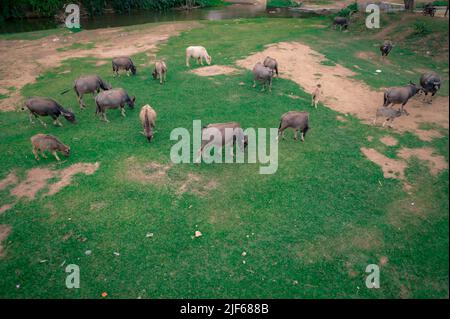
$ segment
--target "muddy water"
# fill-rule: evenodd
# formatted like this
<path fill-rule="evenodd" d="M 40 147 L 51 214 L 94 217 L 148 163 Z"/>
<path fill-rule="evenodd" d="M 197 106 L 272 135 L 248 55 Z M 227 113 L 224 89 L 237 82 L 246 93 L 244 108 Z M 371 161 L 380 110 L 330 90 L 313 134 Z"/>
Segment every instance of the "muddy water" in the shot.
<path fill-rule="evenodd" d="M 231 0 L 231 5 L 215 8 L 206 8 L 190 10 L 178 10 L 176 9 L 164 11 L 134 11 L 128 14 L 116 14 L 112 13 L 92 18 L 85 17 L 81 19 L 81 27 L 84 29 L 91 29 L 126 26 L 155 22 L 181 21 L 196 20 L 217 20 L 243 18 L 262 17 L 272 17 L 301 18 L 310 16 L 313 14 L 287 8 L 267 8 L 265 0 Z M 54 28 L 59 25 L 51 19 L 22 19 L 24 20 L 9 21 L 0 25 L 0 33 L 10 33 L 31 31 Z"/>

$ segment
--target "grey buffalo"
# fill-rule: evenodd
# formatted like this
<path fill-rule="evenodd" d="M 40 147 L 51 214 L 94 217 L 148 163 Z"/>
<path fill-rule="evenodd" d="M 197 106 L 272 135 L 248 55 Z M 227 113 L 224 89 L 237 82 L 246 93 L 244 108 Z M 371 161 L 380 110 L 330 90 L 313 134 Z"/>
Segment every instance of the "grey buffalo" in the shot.
<path fill-rule="evenodd" d="M 433 97 L 441 87 L 441 82 L 442 82 L 440 77 L 437 73 L 433 72 L 430 72 L 423 74 L 420 79 L 420 83 L 422 90 L 426 97 L 431 92 L 431 96 L 429 101 L 426 102 L 431 103 Z"/>
<path fill-rule="evenodd" d="M 61 161 L 57 154 L 57 151 L 61 152 L 63 156 L 68 157 L 70 154 L 70 147 L 64 144 L 57 138 L 51 135 L 41 134 L 36 134 L 31 138 L 32 150 L 36 160 L 40 160 L 38 153 L 40 153 L 42 157 L 47 158 L 44 151 L 50 151 L 56 159 L 57 161 Z"/>
<path fill-rule="evenodd" d="M 77 97 L 81 109 L 86 106 L 83 101 L 83 95 L 87 93 L 98 93 L 102 90 L 109 90 L 112 88 L 110 84 L 104 81 L 100 76 L 96 75 L 84 75 L 86 76 L 81 76 L 74 81 L 73 87 Z M 68 92 L 67 89 L 60 94 L 64 94 Z"/>
<path fill-rule="evenodd" d="M 380 46 L 380 50 L 382 57 L 383 58 L 388 56 L 391 51 L 393 47 L 393 45 L 391 41 L 385 40 L 387 41 L 384 41 L 383 45 Z"/>
<path fill-rule="evenodd" d="M 273 70 L 265 66 L 259 62 L 254 66 L 253 70 L 253 74 L 254 78 L 253 83 L 253 87 L 256 87 L 256 83 L 257 81 L 261 83 L 262 85 L 262 90 L 260 91 L 264 91 L 265 87 L 268 87 L 270 92 L 272 87 Z"/>
<path fill-rule="evenodd" d="M 335 17 L 333 21 L 333 27 L 335 30 L 338 25 L 340 28 L 340 30 L 345 29 L 343 30 L 347 30 L 350 22 L 349 18 L 345 17 L 341 17 L 337 16 L 339 17 Z"/>
<path fill-rule="evenodd" d="M 263 63 L 264 66 L 269 68 L 274 71 L 275 71 L 276 74 L 278 78 L 279 75 L 278 70 L 278 63 L 276 59 L 270 57 L 266 57 Z"/>
<path fill-rule="evenodd" d="M 389 126 L 392 126 L 392 123 L 394 119 L 401 116 L 402 115 L 402 111 L 382 106 L 377 109 L 375 118 L 372 125 L 376 125 L 378 120 L 380 117 L 384 119 L 384 121 L 382 125 L 384 127 L 386 123 L 390 122 Z"/>
<path fill-rule="evenodd" d="M 114 76 L 119 75 L 119 71 L 122 69 L 126 71 L 128 76 L 130 75 L 130 71 L 134 76 L 136 73 L 136 68 L 131 58 L 127 57 L 117 57 L 112 60 L 112 64 L 113 74 Z"/>
<path fill-rule="evenodd" d="M 67 110 L 57 102 L 52 99 L 44 97 L 32 97 L 25 101 L 25 107 L 29 110 L 29 114 L 30 122 L 33 123 L 33 116 L 40 121 L 43 126 L 47 125 L 38 116 L 51 116 L 55 123 L 53 124 L 63 126 L 58 117 L 62 115 L 68 121 L 75 124 L 75 116 L 72 112 Z"/>
<path fill-rule="evenodd" d="M 125 118 L 125 111 L 124 107 L 126 103 L 130 108 L 134 108 L 135 101 L 135 97 L 130 97 L 124 89 L 120 88 L 115 88 L 117 89 L 113 89 L 99 93 L 95 98 L 95 100 L 97 107 L 96 113 L 100 115 L 104 121 L 109 122 L 106 117 L 106 109 L 112 109 L 121 108 L 121 115 Z"/>
<path fill-rule="evenodd" d="M 202 129 L 202 141 L 201 146 L 197 153 L 195 163 L 200 163 L 201 157 L 205 149 L 214 146 L 221 148 L 225 147 L 227 145 L 233 145 L 233 146 L 237 143 L 238 147 L 242 150 L 247 146 L 248 141 L 239 123 L 235 122 L 230 122 L 226 123 L 218 123 L 210 124 Z M 220 140 L 214 139 L 215 134 L 220 134 L 221 138 Z M 231 146 L 230 151 L 230 155 L 234 156 L 233 152 L 233 148 Z"/>
<path fill-rule="evenodd" d="M 385 90 L 384 95 L 384 101 L 383 106 L 386 107 L 391 106 L 397 104 L 401 104 L 401 112 L 407 115 L 410 115 L 404 108 L 405 105 L 411 97 L 415 96 L 415 95 L 422 90 L 418 86 L 411 82 L 407 86 L 403 87 L 392 87 Z"/>
<path fill-rule="evenodd" d="M 295 132 L 294 139 L 297 140 L 299 131 L 301 134 L 301 140 L 304 141 L 305 136 L 308 130 L 310 129 L 309 124 L 309 113 L 301 111 L 290 111 L 282 115 L 279 126 L 277 141 L 281 135 L 284 140 L 284 131 L 288 128 L 292 128 Z"/>

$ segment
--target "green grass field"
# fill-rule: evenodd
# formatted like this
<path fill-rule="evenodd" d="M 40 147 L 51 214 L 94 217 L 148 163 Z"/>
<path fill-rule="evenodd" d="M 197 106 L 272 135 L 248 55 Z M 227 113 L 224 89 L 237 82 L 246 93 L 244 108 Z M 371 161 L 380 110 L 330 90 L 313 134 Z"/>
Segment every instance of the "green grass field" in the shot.
<path fill-rule="evenodd" d="M 308 44 L 334 62 L 352 68 L 356 61 L 364 70 L 370 62 L 354 57 L 358 50 L 378 50 L 374 45 L 380 42 L 376 32 L 365 34 L 359 29 L 346 33 L 335 32 L 329 28 L 317 28 L 318 24 L 329 24 L 328 18 L 290 19 L 257 19 L 202 22 L 202 26 L 172 38 L 158 49 L 157 58 L 165 57 L 169 67 L 167 83 L 162 86 L 151 78 L 151 67 L 138 67 L 149 60 L 144 53 L 133 56 L 139 72 L 136 76 L 113 78 L 110 65 L 95 66 L 96 59 L 72 59 L 41 75 L 36 82 L 22 89 L 22 96 L 51 96 L 76 112 L 79 124 L 71 125 L 63 119 L 64 127 L 31 125 L 25 112 L 0 112 L 0 180 L 13 170 L 22 178 L 30 168 L 52 166 L 55 159 L 34 161 L 29 138 L 39 132 L 53 134 L 72 147 L 72 156 L 57 169 L 81 162 L 100 162 L 100 167 L 94 175 L 76 175 L 72 183 L 54 196 L 20 201 L 11 209 L 0 215 L 0 224 L 12 225 L 12 232 L 4 243 L 6 254 L 0 261 L 0 298 L 100 298 L 103 291 L 111 298 L 448 298 L 449 245 L 448 206 L 448 170 L 435 177 L 430 175 L 423 162 L 413 161 L 405 173 L 414 187 L 411 194 L 406 193 L 398 180 L 384 178 L 380 168 L 366 159 L 360 151 L 361 146 L 374 148 L 392 158 L 400 147 L 432 147 L 449 162 L 448 129 L 443 138 L 424 143 L 414 135 L 391 132 L 401 143 L 391 148 L 378 141 L 386 130 L 362 124 L 352 117 L 344 124 L 336 120 L 337 112 L 324 107 L 310 109 L 310 97 L 291 81 L 275 78 L 272 93 L 251 89 L 252 76 L 250 71 L 212 77 L 201 77 L 188 72 L 184 64 L 184 50 L 187 44 L 202 43 L 213 57 L 213 64 L 229 65 L 270 43 L 295 40 Z M 287 140 L 279 143 L 279 168 L 275 175 L 260 175 L 256 164 L 225 165 L 187 164 L 171 166 L 166 183 L 142 183 L 127 178 L 130 156 L 138 163 L 156 162 L 169 165 L 170 131 L 177 127 L 192 128 L 192 119 L 201 119 L 203 123 L 237 121 L 244 127 L 277 127 L 281 113 L 296 109 L 310 111 L 311 127 L 305 143 L 295 142 L 290 131 Z M 79 110 L 74 93 L 59 95 L 78 75 L 96 72 L 116 87 L 123 87 L 137 97 L 137 106 L 122 119 L 118 110 L 108 112 L 109 123 L 103 123 L 94 114 L 94 102 L 90 95 L 85 96 L 86 110 Z M 433 59 L 414 51 L 406 43 L 395 48 L 404 55 L 392 54 L 392 68 L 377 77 L 371 72 L 360 72 L 357 78 L 375 88 L 403 84 L 412 78 L 407 68 L 428 68 L 448 71 L 448 61 Z M 158 113 L 156 136 L 151 145 L 140 133 L 139 106 L 150 103 Z M 218 186 L 206 194 L 189 192 L 178 194 L 176 184 L 187 179 L 189 172 L 198 175 L 204 181 L 213 180 Z M 381 257 L 388 257 L 388 263 L 381 268 L 381 289 L 365 288 L 366 265 L 379 263 Z M 64 264 L 79 264 L 81 272 L 81 289 L 66 289 Z M 13 202 L 8 188 L 0 192 L 1 204 Z M 448 20 L 442 20 L 440 27 L 444 36 L 448 36 Z M 449 95 L 447 81 L 439 95 Z M 204 236 L 191 239 L 197 229 Z M 286 97 L 292 93 L 301 97 L 296 100 Z"/>

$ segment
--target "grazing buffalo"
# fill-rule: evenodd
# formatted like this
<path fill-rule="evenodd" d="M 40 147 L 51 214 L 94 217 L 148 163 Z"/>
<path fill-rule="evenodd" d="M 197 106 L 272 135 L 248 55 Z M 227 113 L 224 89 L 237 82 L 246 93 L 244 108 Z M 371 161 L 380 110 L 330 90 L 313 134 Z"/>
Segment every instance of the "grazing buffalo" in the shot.
<path fill-rule="evenodd" d="M 343 27 L 345 31 L 346 30 L 347 30 L 350 23 L 350 21 L 349 17 L 341 17 L 337 16 L 339 17 L 335 17 L 333 21 L 333 27 L 335 30 L 338 25 L 340 28 L 340 30 L 341 32 Z"/>
<path fill-rule="evenodd" d="M 221 148 L 225 147 L 227 145 L 233 145 L 233 146 L 237 143 L 238 147 L 243 151 L 247 145 L 248 141 L 243 131 L 238 122 L 229 122 L 227 123 L 218 123 L 210 124 L 202 129 L 202 141 L 201 146 L 197 153 L 195 163 L 200 163 L 202 155 L 205 149 L 214 146 Z M 219 142 L 218 140 L 213 138 L 216 134 L 220 134 L 222 138 Z M 234 156 L 233 152 L 233 148 L 231 146 L 230 151 L 230 155 Z"/>
<path fill-rule="evenodd" d="M 136 73 L 136 68 L 131 58 L 127 57 L 117 57 L 112 60 L 112 64 L 113 74 L 114 76 L 119 75 L 119 70 L 123 69 L 124 70 L 126 71 L 128 76 L 130 76 L 130 71 L 134 76 Z"/>
<path fill-rule="evenodd" d="M 392 106 L 396 104 L 401 104 L 401 112 L 407 115 L 410 115 L 404 108 L 405 105 L 411 97 L 415 96 L 415 95 L 422 90 L 418 86 L 411 82 L 407 86 L 403 87 L 392 87 L 385 90 L 384 95 L 384 101 L 383 106 L 385 107 Z"/>
<path fill-rule="evenodd" d="M 155 111 L 149 104 L 146 105 L 142 107 L 139 115 L 141 123 L 143 126 L 143 130 L 144 130 L 142 134 L 145 135 L 148 141 L 151 142 L 153 138 L 154 132 L 153 132 L 157 115 Z"/>
<path fill-rule="evenodd" d="M 161 84 L 166 81 L 167 67 L 165 62 L 163 61 L 158 61 L 155 63 L 155 67 L 153 72 L 152 73 L 153 79 L 155 79 L 159 78 Z"/>
<path fill-rule="evenodd" d="M 50 151 L 56 159 L 57 161 L 61 161 L 57 154 L 57 151 L 61 152 L 67 158 L 70 154 L 70 147 L 64 144 L 57 138 L 51 135 L 41 134 L 35 134 L 31 139 L 32 147 L 32 151 L 37 161 L 41 160 L 39 159 L 38 151 L 42 157 L 47 158 L 44 151 Z"/>
<path fill-rule="evenodd" d="M 97 75 L 85 75 L 87 76 L 82 76 L 76 79 L 73 86 L 75 92 L 81 109 L 86 106 L 83 101 L 83 95 L 87 93 L 98 93 L 102 90 L 109 90 L 112 88 L 110 84 L 104 81 Z M 66 94 L 69 90 L 64 90 L 61 94 Z"/>
<path fill-rule="evenodd" d="M 203 46 L 189 46 L 186 50 L 186 67 L 190 67 L 189 61 L 191 57 L 192 58 L 196 59 L 198 63 L 199 64 L 203 65 L 203 58 L 209 66 L 211 63 L 211 57 Z"/>
<path fill-rule="evenodd" d="M 380 50 L 382 57 L 383 58 L 388 56 L 391 51 L 393 47 L 393 45 L 391 41 L 385 40 L 387 41 L 384 41 L 383 45 L 380 46 Z"/>
<path fill-rule="evenodd" d="M 384 121 L 382 125 L 384 127 L 387 122 L 390 122 L 389 126 L 392 127 L 392 123 L 394 119 L 401 116 L 402 115 L 402 111 L 382 106 L 377 109 L 375 118 L 373 122 L 373 126 L 377 124 L 378 118 L 384 118 Z"/>
<path fill-rule="evenodd" d="M 279 76 L 278 69 L 278 64 L 277 60 L 270 57 L 266 57 L 263 63 L 264 66 L 267 67 L 276 72 L 277 77 Z"/>
<path fill-rule="evenodd" d="M 269 91 L 271 91 L 272 86 L 273 70 L 265 66 L 259 62 L 254 66 L 253 71 L 254 78 L 253 83 L 253 87 L 255 88 L 256 87 L 256 83 L 257 81 L 261 83 L 262 85 L 262 90 L 260 91 L 264 91 L 265 87 L 269 86 Z"/>
<path fill-rule="evenodd" d="M 426 97 L 431 92 L 431 96 L 429 101 L 427 101 L 428 103 L 432 103 L 432 98 L 437 92 L 440 88 L 441 86 L 441 82 L 442 82 L 440 77 L 437 73 L 433 72 L 430 72 L 423 74 L 420 79 L 420 83 L 422 90 L 425 94 Z"/>
<path fill-rule="evenodd" d="M 301 111 L 290 111 L 282 115 L 279 126 L 277 139 L 278 141 L 280 134 L 284 140 L 284 131 L 288 128 L 292 128 L 295 132 L 294 139 L 297 140 L 299 130 L 301 133 L 301 140 L 304 141 L 305 136 L 310 127 L 309 126 L 309 113 Z"/>
<path fill-rule="evenodd" d="M 72 123 L 76 122 L 74 113 L 65 109 L 58 103 L 54 100 L 49 98 L 43 97 L 33 97 L 26 100 L 25 105 L 29 112 L 30 122 L 34 124 L 32 115 L 41 122 L 40 123 L 46 128 L 46 124 L 37 116 L 50 116 L 54 121 L 54 125 L 63 126 L 58 117 L 61 115 L 68 121 Z"/>
<path fill-rule="evenodd" d="M 107 122 L 109 122 L 106 117 L 106 109 L 110 109 L 121 108 L 121 115 L 125 118 L 125 111 L 124 107 L 126 103 L 130 108 L 134 108 L 135 101 L 135 97 L 130 97 L 124 89 L 120 88 L 115 88 L 117 89 L 113 89 L 99 93 L 95 98 L 95 100 L 97 107 L 96 113 L 101 115 L 102 119 Z"/>

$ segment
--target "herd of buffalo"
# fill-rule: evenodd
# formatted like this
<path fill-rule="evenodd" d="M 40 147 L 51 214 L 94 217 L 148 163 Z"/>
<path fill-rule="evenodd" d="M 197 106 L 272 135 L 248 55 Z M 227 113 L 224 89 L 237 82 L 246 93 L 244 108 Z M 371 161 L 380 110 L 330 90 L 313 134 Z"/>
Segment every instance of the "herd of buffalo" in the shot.
<path fill-rule="evenodd" d="M 122 88 L 114 88 L 97 75 L 84 75 L 75 80 L 73 86 L 80 108 L 84 109 L 83 95 L 87 93 L 95 94 L 96 113 L 103 121 L 108 122 L 106 115 L 106 110 L 120 108 L 121 114 L 125 118 L 125 104 L 134 109 L 136 97 L 130 95 Z M 397 117 L 408 114 L 404 107 L 408 100 L 420 92 L 434 96 L 441 86 L 441 77 L 433 71 L 421 75 L 419 86 L 411 82 L 403 87 L 392 87 L 385 90 L 383 106 L 379 107 L 376 112 L 374 123 L 380 118 L 384 119 L 383 125 L 390 123 Z M 53 120 L 55 125 L 63 126 L 59 119 L 61 115 L 68 121 L 72 123 L 76 122 L 74 113 L 68 110 L 51 98 L 43 97 L 32 97 L 25 101 L 24 110 L 28 109 L 31 124 L 34 118 L 39 120 L 42 125 L 47 126 L 39 117 L 44 116 L 50 116 Z M 65 156 L 70 156 L 70 147 L 64 144 L 56 137 L 44 134 L 36 134 L 31 138 L 32 150 L 37 161 L 40 155 L 45 158 L 45 151 L 50 151 L 59 162 L 58 152 Z M 291 111 L 282 115 L 279 126 L 278 135 L 284 137 L 284 130 L 291 127 L 295 132 L 295 140 L 300 131 L 302 142 L 309 127 L 309 112 Z M 267 57 L 263 63 L 259 62 L 253 67 L 253 88 L 257 82 L 262 83 L 262 90 L 268 88 L 271 92 L 273 76 L 278 74 L 278 63 L 275 58 Z M 153 138 L 157 112 L 148 104 L 142 107 L 139 116 L 143 129 L 143 135 L 151 142 Z M 186 66 L 189 67 L 190 58 L 196 59 L 198 64 L 203 64 L 204 59 L 209 66 L 212 60 L 206 49 L 201 46 L 191 46 L 186 49 Z M 130 57 L 119 57 L 112 60 L 113 75 L 118 76 L 121 70 L 126 71 L 127 75 L 136 74 L 136 67 Z M 156 61 L 152 77 L 159 80 L 162 85 L 166 81 L 167 67 L 165 61 Z M 242 130 L 237 122 L 215 123 L 203 128 L 202 138 L 211 128 L 222 129 L 228 128 Z M 322 92 L 322 85 L 318 84 L 312 95 L 312 105 L 317 108 Z M 385 41 L 380 48 L 382 58 L 388 56 L 394 45 L 389 41 Z M 246 146 L 246 135 L 240 134 L 230 142 Z M 211 140 L 202 141 L 200 153 Z M 402 106 L 397 110 L 391 107 L 397 103 Z M 67 89 L 60 94 L 66 93 L 71 89 Z M 229 141 L 222 141 L 222 144 L 228 144 Z M 427 103 L 432 103 L 430 98 Z"/>

